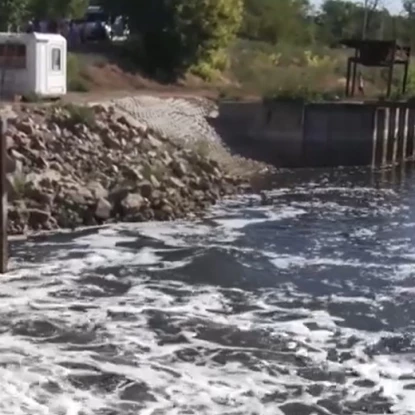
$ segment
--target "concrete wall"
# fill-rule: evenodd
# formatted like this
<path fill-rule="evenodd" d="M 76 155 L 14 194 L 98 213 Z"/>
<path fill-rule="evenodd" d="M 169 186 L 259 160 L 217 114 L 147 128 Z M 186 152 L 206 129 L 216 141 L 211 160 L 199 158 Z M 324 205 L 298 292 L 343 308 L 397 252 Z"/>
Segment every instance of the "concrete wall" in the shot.
<path fill-rule="evenodd" d="M 219 106 L 219 118 L 209 120 L 225 143 L 235 152 L 242 155 L 277 165 L 298 166 L 302 164 L 302 126 L 304 105 L 300 102 L 275 103 L 265 104 L 258 102 L 221 102 Z"/>
<path fill-rule="evenodd" d="M 304 167 L 308 166 L 319 167 L 327 166 L 390 165 L 415 156 L 415 109 L 404 103 L 399 104 L 361 103 L 334 102 L 328 103 L 310 103 L 305 105 L 301 102 L 222 102 L 219 106 L 219 117 L 211 122 L 230 149 L 244 156 L 268 162 L 280 167 Z"/>
<path fill-rule="evenodd" d="M 304 164 L 309 166 L 370 165 L 372 161 L 373 145 L 374 115 L 376 110 L 374 106 L 363 106 L 359 104 L 347 103 L 316 103 L 305 106 L 305 119 L 303 127 Z"/>

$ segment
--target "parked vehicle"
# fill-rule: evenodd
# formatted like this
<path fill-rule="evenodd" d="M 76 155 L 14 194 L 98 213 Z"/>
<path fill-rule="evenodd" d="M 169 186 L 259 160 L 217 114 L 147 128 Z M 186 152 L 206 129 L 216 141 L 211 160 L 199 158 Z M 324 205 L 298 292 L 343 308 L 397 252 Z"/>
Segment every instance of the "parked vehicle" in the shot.
<path fill-rule="evenodd" d="M 128 37 L 129 33 L 128 23 L 126 18 L 122 16 L 117 16 L 113 21 L 111 25 L 111 32 L 112 38 L 123 38 Z"/>
<path fill-rule="evenodd" d="M 109 16 L 98 6 L 90 6 L 87 10 L 84 20 L 82 31 L 82 37 L 84 41 L 92 40 L 96 40 L 100 41 L 110 39 L 112 36 L 112 32 L 111 27 L 109 24 Z"/>

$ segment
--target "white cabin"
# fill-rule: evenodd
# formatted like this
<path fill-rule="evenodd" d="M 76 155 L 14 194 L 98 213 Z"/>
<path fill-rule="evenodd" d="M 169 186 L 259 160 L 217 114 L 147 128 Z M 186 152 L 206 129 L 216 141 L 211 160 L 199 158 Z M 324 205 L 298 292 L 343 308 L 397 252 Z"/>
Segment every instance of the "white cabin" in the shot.
<path fill-rule="evenodd" d="M 56 34 L 30 33 L 0 33 L 0 95 L 5 96 L 35 94 L 41 97 L 59 97 L 67 93 L 67 85 L 66 63 L 67 59 L 67 42 L 63 36 Z"/>

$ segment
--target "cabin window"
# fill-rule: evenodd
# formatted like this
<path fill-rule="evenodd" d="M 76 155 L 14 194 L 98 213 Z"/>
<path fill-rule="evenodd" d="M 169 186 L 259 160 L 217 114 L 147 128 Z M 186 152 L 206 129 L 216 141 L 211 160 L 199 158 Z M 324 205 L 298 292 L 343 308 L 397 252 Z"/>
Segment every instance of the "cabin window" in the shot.
<path fill-rule="evenodd" d="M 52 48 L 51 54 L 52 60 L 52 71 L 61 71 L 62 67 L 61 56 L 61 49 L 59 48 Z"/>
<path fill-rule="evenodd" d="M 17 43 L 9 43 L 0 44 L 0 70 L 11 69 L 26 69 L 26 45 Z"/>

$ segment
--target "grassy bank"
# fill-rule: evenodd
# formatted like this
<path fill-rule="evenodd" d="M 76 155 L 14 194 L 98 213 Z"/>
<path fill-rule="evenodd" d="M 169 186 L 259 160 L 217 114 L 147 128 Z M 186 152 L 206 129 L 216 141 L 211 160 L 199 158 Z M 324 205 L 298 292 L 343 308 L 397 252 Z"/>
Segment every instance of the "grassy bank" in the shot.
<path fill-rule="evenodd" d="M 223 64 L 217 69 L 199 66 L 190 70 L 173 84 L 163 73 L 148 73 L 143 70 L 144 58 L 134 51 L 133 44 L 99 45 L 70 53 L 68 57 L 68 86 L 70 91 L 87 92 L 91 90 L 150 88 L 175 85 L 187 89 L 197 88 L 214 90 L 219 96 L 229 98 L 240 98 L 248 95 L 261 97 L 323 99 L 343 98 L 345 89 L 347 60 L 351 51 L 344 49 L 334 49 L 324 46 L 316 45 L 306 48 L 282 43 L 275 46 L 268 43 L 238 39 L 232 44 L 227 53 L 227 64 Z M 362 68 L 366 97 L 383 97 L 386 87 L 387 73 L 386 69 Z M 415 96 L 415 65 L 411 65 L 408 87 L 408 96 Z M 393 82 L 396 95 L 401 84 L 402 72 L 398 67 Z"/>

